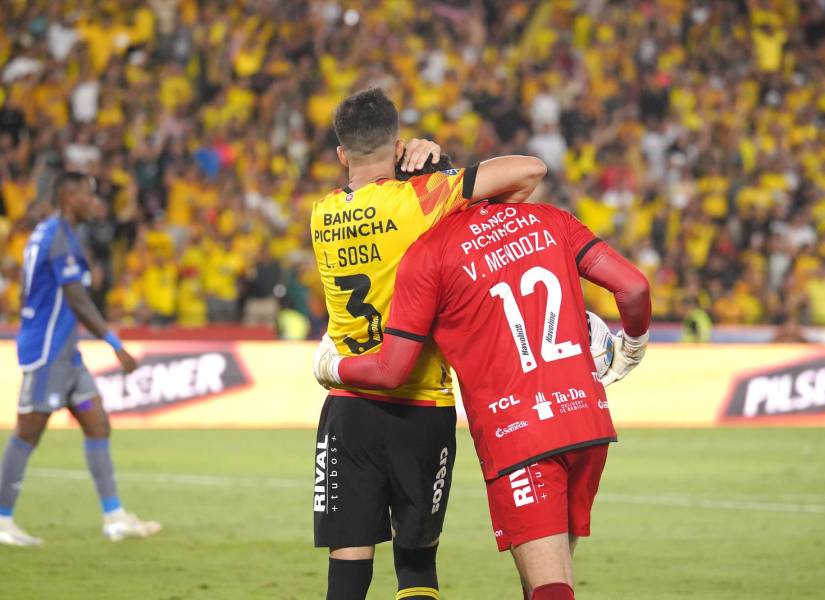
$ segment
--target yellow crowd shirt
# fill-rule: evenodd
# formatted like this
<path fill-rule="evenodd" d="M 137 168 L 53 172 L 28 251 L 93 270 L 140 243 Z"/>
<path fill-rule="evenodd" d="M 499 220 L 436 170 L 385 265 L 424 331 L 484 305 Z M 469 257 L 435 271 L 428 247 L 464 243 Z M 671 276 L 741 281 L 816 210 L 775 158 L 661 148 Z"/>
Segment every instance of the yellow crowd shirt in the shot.
<path fill-rule="evenodd" d="M 146 303 L 149 308 L 153 312 L 163 316 L 170 316 L 175 315 L 178 271 L 175 265 L 167 262 L 163 264 L 150 264 L 143 273 L 143 288 L 146 298 Z"/>
<path fill-rule="evenodd" d="M 328 333 L 342 355 L 351 356 L 379 351 L 384 334 L 383 325 L 388 322 L 397 268 L 405 252 L 416 239 L 448 214 L 463 209 L 471 197 L 477 169 L 457 169 L 414 177 L 405 182 L 387 179 L 376 181 L 354 191 L 348 188 L 335 190 L 312 205 L 311 228 L 314 252 L 324 288 L 329 319 Z M 359 390 L 352 388 L 334 390 L 333 393 L 402 403 L 435 406 L 453 406 L 454 402 L 449 365 L 432 340 L 428 339 L 411 375 L 405 384 L 394 390 Z"/>

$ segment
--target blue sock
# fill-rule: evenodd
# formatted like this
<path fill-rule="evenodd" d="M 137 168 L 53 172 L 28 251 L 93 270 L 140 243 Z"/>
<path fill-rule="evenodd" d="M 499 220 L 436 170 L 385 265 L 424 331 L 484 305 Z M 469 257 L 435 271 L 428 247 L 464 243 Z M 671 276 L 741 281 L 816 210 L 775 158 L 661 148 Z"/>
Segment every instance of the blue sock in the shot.
<path fill-rule="evenodd" d="M 26 465 L 34 447 L 13 434 L 9 439 L 0 467 L 0 516 L 10 517 L 13 513 L 14 507 L 20 491 Z"/>
<path fill-rule="evenodd" d="M 96 488 L 101 504 L 102 509 L 105 514 L 121 508 L 121 503 L 118 496 L 110 450 L 109 438 L 99 439 L 85 438 L 85 452 L 88 468 L 94 480 Z"/>

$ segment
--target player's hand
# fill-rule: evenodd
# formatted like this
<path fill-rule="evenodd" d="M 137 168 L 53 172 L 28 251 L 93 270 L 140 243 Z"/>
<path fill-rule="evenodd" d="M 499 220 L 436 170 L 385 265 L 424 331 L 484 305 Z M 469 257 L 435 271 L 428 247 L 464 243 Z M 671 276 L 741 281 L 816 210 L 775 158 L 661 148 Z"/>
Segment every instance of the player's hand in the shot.
<path fill-rule="evenodd" d="M 616 337 L 614 341 L 614 354 L 612 362 L 608 370 L 601 379 L 601 383 L 606 387 L 611 384 L 623 378 L 640 363 L 645 354 L 646 349 L 649 338 L 649 333 L 645 332 L 642 336 L 636 337 L 629 336 L 622 331 Z"/>
<path fill-rule="evenodd" d="M 137 362 L 125 349 L 121 349 L 116 352 L 116 355 L 122 367 L 124 373 L 128 374 L 134 371 L 137 367 Z"/>
<path fill-rule="evenodd" d="M 313 373 L 317 381 L 328 390 L 333 385 L 340 385 L 341 381 L 338 372 L 338 366 L 342 358 L 339 353 L 334 343 L 331 339 L 328 334 L 324 334 L 315 352 L 313 366 Z"/>
<path fill-rule="evenodd" d="M 441 157 L 441 146 L 432 141 L 423 139 L 413 139 L 406 143 L 404 155 L 402 156 L 400 170 L 406 172 L 413 172 L 423 168 L 429 157 L 432 156 L 432 163 L 435 164 L 439 162 Z"/>

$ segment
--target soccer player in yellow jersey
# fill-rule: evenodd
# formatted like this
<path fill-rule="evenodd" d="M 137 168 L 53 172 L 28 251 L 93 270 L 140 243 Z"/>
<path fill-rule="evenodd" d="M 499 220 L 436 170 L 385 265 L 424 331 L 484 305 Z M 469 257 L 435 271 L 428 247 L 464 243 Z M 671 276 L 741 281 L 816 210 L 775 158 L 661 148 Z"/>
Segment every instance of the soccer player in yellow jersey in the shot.
<path fill-rule="evenodd" d="M 432 341 L 428 339 L 409 381 L 395 390 L 332 389 L 322 411 L 317 434 L 314 489 L 315 545 L 330 548 L 327 600 L 364 600 L 371 580 L 375 544 L 393 539 L 399 600 L 439 598 L 435 562 L 436 550 L 448 499 L 455 448 L 455 412 L 449 366 Z M 477 200 L 524 201 L 547 172 L 544 164 L 536 158 L 521 156 L 497 157 L 472 167 L 417 175 L 404 182 L 394 178 L 398 161 L 402 171 L 412 172 L 440 160 L 440 148 L 435 143 L 417 139 L 407 144 L 398 138 L 399 124 L 396 108 L 380 89 L 372 89 L 350 96 L 337 107 L 334 120 L 339 160 L 349 170 L 349 185 L 331 192 L 313 206 L 311 228 L 316 261 L 324 286 L 329 317 L 328 337 L 343 356 L 377 352 L 385 335 L 408 335 L 384 328 L 389 312 L 396 271 L 403 254 L 418 237 L 445 216 Z"/>

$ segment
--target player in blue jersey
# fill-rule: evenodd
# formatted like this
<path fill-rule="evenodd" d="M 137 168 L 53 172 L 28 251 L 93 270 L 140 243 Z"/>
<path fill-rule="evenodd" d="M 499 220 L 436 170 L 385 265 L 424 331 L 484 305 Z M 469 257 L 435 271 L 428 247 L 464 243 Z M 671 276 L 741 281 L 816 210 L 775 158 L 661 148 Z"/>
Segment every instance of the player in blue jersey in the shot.
<path fill-rule="evenodd" d="M 118 495 L 109 446 L 110 424 L 93 377 L 84 365 L 78 347 L 78 320 L 93 334 L 109 343 L 126 373 L 133 371 L 137 364 L 105 322 L 86 290 L 91 278 L 88 264 L 72 228 L 78 223 L 90 217 L 95 208 L 94 181 L 88 176 L 74 171 L 59 174 L 55 183 L 55 195 L 59 211 L 53 216 L 39 223 L 28 240 L 24 257 L 21 326 L 17 340 L 19 361 L 23 374 L 16 428 L 9 440 L 0 465 L 0 544 L 23 546 L 38 545 L 43 542 L 17 527 L 11 516 L 20 490 L 27 461 L 45 429 L 51 413 L 64 407 L 71 411 L 84 432 L 86 460 L 100 499 L 103 511 L 103 533 L 110 540 L 117 541 L 127 537 L 147 537 L 162 529 L 158 523 L 142 521 L 122 508 Z"/>

